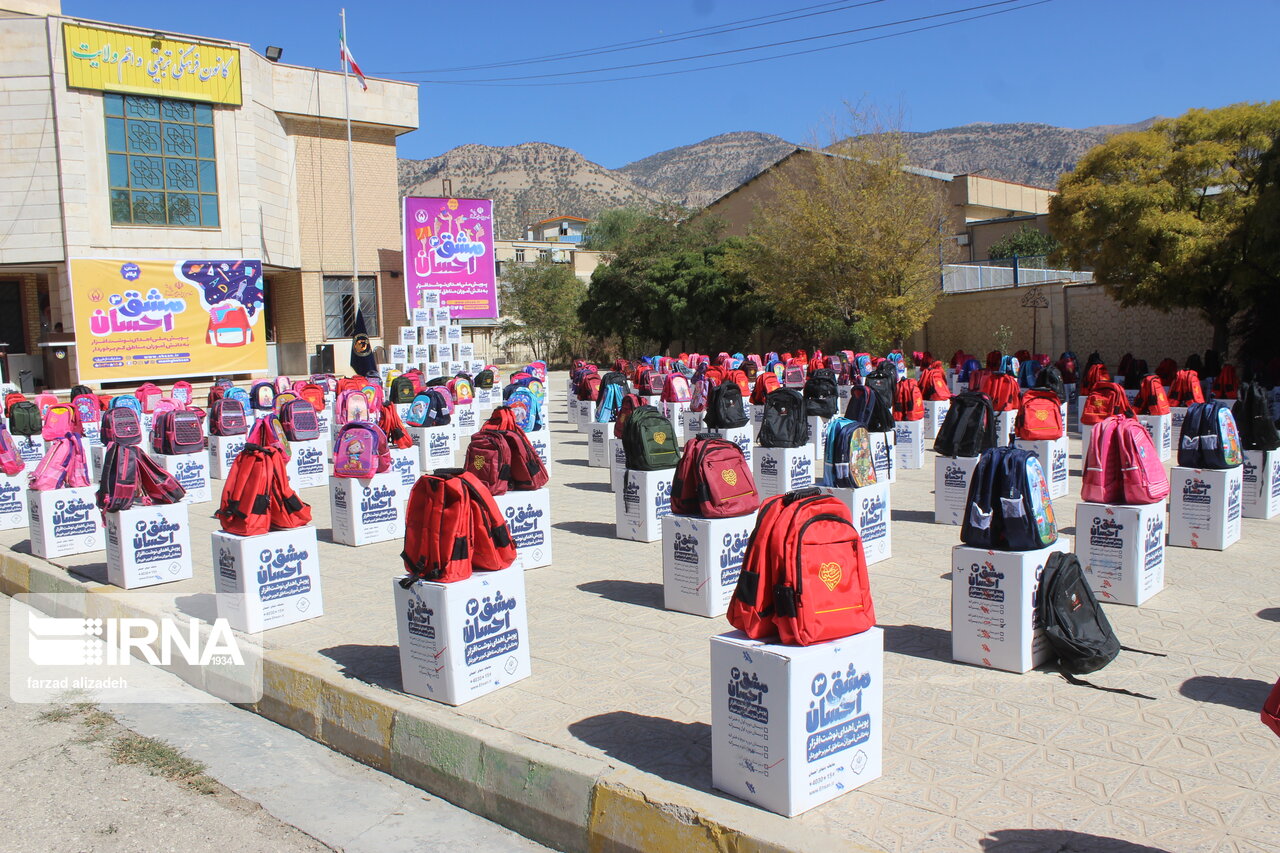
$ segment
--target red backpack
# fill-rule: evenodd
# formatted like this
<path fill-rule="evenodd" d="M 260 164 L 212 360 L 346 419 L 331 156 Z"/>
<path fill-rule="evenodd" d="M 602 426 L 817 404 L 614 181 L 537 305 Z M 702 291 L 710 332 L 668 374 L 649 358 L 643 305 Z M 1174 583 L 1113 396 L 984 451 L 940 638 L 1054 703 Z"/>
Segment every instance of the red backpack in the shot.
<path fill-rule="evenodd" d="M 1165 358 L 1156 367 L 1155 372 L 1165 386 L 1171 386 L 1179 370 L 1177 362 L 1170 358 Z"/>
<path fill-rule="evenodd" d="M 1274 733 L 1280 736 L 1280 680 L 1278 680 L 1265 701 L 1261 711 L 1261 719 Z"/>
<path fill-rule="evenodd" d="M 676 515 L 694 515 L 706 518 L 721 518 L 741 516 L 755 511 L 759 505 L 759 495 L 752 476 L 751 467 L 746 461 L 742 449 L 732 441 L 700 435 L 687 441 L 675 473 L 670 496 L 671 512 Z"/>
<path fill-rule="evenodd" d="M 274 529 L 291 529 L 311 523 L 311 509 L 293 490 L 288 481 L 285 453 L 278 448 L 247 444 L 235 459 L 224 484 L 219 508 L 215 515 L 226 532 L 243 536 L 260 535 Z"/>
<path fill-rule="evenodd" d="M 470 578 L 474 569 L 499 570 L 509 567 L 516 557 L 516 548 L 508 527 L 491 494 L 468 470 L 463 472 L 425 474 L 413 485 L 407 505 L 404 544 L 401 556 L 409 576 L 400 582 L 406 588 L 419 579 L 446 584 Z"/>
<path fill-rule="evenodd" d="M 583 377 L 579 382 L 576 391 L 576 396 L 579 401 L 597 401 L 599 394 L 599 390 L 601 383 L 601 376 L 597 373 L 592 373 Z"/>
<path fill-rule="evenodd" d="M 895 387 L 895 392 L 893 410 L 895 421 L 918 421 L 924 419 L 924 400 L 919 383 L 915 380 L 904 378 L 898 381 Z"/>
<path fill-rule="evenodd" d="M 463 468 L 475 477 L 495 496 L 511 491 L 527 491 L 540 489 L 549 482 L 549 473 L 524 432 L 519 429 L 495 429 L 487 425 L 475 433 L 467 447 Z"/>
<path fill-rule="evenodd" d="M 667 374 L 663 384 L 661 394 L 661 400 L 667 402 L 689 402 L 691 398 L 691 391 L 688 380 L 684 375 L 675 372 Z"/>
<path fill-rule="evenodd" d="M 1061 411 L 1061 404 L 1054 392 L 1040 389 L 1028 389 L 1024 394 L 1016 416 L 1014 426 L 1016 438 L 1029 441 L 1054 440 L 1061 438 L 1064 433 Z"/>
<path fill-rule="evenodd" d="M 637 406 L 645 405 L 643 398 L 636 394 L 628 394 L 623 397 L 615 417 L 613 433 L 615 438 L 621 439 L 627 419 Z"/>
<path fill-rule="evenodd" d="M 1127 415 L 1132 417 L 1134 413 L 1129 403 L 1127 395 L 1122 386 L 1109 380 L 1103 380 L 1095 384 L 1089 394 L 1080 417 L 1081 424 L 1088 425 L 1096 424 L 1113 415 Z"/>
<path fill-rule="evenodd" d="M 98 507 L 105 512 L 116 512 L 129 509 L 136 504 L 147 506 L 178 503 L 185 496 L 185 490 L 171 474 L 135 446 L 112 443 L 107 446 L 103 458 L 102 472 L 95 498 Z"/>
<path fill-rule="evenodd" d="M 750 404 L 755 405 L 763 405 L 768 394 L 781 387 L 781 383 L 776 374 L 771 371 L 763 371 L 758 375 L 750 396 Z"/>
<path fill-rule="evenodd" d="M 1179 370 L 1176 374 L 1168 394 L 1169 402 L 1172 407 L 1188 407 L 1193 404 L 1205 402 L 1202 387 L 1197 372 L 1193 370 Z"/>
<path fill-rule="evenodd" d="M 153 383 L 148 382 L 139 387 L 134 393 L 139 402 L 144 413 L 151 413 L 154 409 L 155 405 L 164 397 L 161 389 Z"/>
<path fill-rule="evenodd" d="M 923 400 L 930 401 L 937 401 L 948 400 L 952 397 L 946 378 L 945 371 L 940 362 L 935 362 L 923 371 L 919 380 L 919 384 Z"/>
<path fill-rule="evenodd" d="M 1138 415 L 1164 415 L 1170 412 L 1169 400 L 1160 376 L 1156 374 L 1150 374 L 1143 379 L 1138 393 L 1133 402 L 1134 407 Z"/>
<path fill-rule="evenodd" d="M 777 634 L 783 644 L 806 645 L 837 639 L 864 632 L 876 624 L 861 540 L 851 521 L 850 510 L 843 501 L 811 488 L 768 498 L 762 506 L 745 552 L 742 570 L 727 613 L 729 622 L 755 640 Z"/>
<path fill-rule="evenodd" d="M 1020 387 L 1015 377 L 1004 373 L 988 374 L 984 380 L 980 390 L 991 399 L 994 410 L 998 412 L 1007 411 L 1014 411 L 1018 409 L 1020 400 Z"/>
<path fill-rule="evenodd" d="M 1100 363 L 1095 363 L 1087 368 L 1080 384 L 1080 393 L 1088 395 L 1099 382 L 1111 382 L 1112 378 L 1104 364 Z"/>
<path fill-rule="evenodd" d="M 1215 398 L 1224 399 L 1236 399 L 1239 386 L 1236 370 L 1232 364 L 1223 364 L 1218 375 L 1214 380 L 1212 390 Z"/>
<path fill-rule="evenodd" d="M 294 391 L 299 397 L 311 403 L 313 407 L 318 413 L 325 409 L 325 392 L 323 388 L 314 383 L 304 383 Z"/>
<path fill-rule="evenodd" d="M 751 385 L 746 376 L 745 372 L 739 369 L 729 370 L 726 377 L 726 381 L 733 382 L 738 385 L 744 399 L 750 396 L 752 390 Z"/>
<path fill-rule="evenodd" d="M 396 405 L 387 405 L 382 408 L 379 425 L 386 437 L 390 446 L 397 449 L 406 449 L 413 446 L 413 439 L 407 432 Z"/>

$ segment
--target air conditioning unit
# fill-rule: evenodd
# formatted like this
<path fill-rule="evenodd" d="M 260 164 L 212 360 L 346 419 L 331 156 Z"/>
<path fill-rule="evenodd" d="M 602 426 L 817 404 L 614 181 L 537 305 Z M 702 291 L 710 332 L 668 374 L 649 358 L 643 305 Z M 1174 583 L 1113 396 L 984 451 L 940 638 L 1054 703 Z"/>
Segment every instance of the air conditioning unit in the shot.
<path fill-rule="evenodd" d="M 966 233 L 962 234 L 956 235 L 956 239 L 957 245 L 962 246 L 966 246 L 970 244 L 970 236 Z"/>

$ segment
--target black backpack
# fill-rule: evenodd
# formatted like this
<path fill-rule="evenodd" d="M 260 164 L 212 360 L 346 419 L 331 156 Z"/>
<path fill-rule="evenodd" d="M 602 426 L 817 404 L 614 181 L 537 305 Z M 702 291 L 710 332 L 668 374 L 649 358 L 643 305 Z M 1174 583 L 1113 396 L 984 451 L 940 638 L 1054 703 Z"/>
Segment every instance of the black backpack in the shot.
<path fill-rule="evenodd" d="M 491 389 L 494 384 L 494 372 L 488 369 L 484 369 L 477 373 L 474 379 L 473 386 L 478 389 Z"/>
<path fill-rule="evenodd" d="M 857 421 L 871 432 L 886 432 L 894 429 L 895 423 L 892 411 L 891 396 L 890 403 L 886 404 L 879 393 L 865 385 L 855 385 L 850 387 L 850 398 L 844 414 L 845 418 Z"/>
<path fill-rule="evenodd" d="M 808 407 L 809 403 L 801 394 L 793 389 L 779 388 L 769 393 L 765 398 L 763 420 L 757 441 L 761 447 L 782 448 L 791 448 L 803 446 L 809 442 Z"/>
<path fill-rule="evenodd" d="M 1124 376 L 1124 386 L 1126 390 L 1139 390 L 1143 380 L 1149 373 L 1147 361 L 1139 359 L 1132 359 Z"/>
<path fill-rule="evenodd" d="M 42 434 L 42 420 L 39 407 L 35 403 L 28 401 L 20 401 L 13 404 L 9 412 L 9 430 L 12 435 L 28 437 Z"/>
<path fill-rule="evenodd" d="M 1106 666 L 1118 655 L 1121 646 L 1093 592 L 1086 581 L 1076 554 L 1056 552 L 1049 556 L 1040 581 L 1037 606 L 1039 621 L 1062 670 L 1067 673 L 1082 674 L 1093 672 Z"/>
<path fill-rule="evenodd" d="M 803 395 L 809 415 L 829 418 L 835 415 L 838 409 L 838 392 L 834 370 L 823 368 L 814 372 L 808 379 L 803 388 Z"/>
<path fill-rule="evenodd" d="M 1067 394 L 1062 375 L 1056 366 L 1050 365 L 1041 369 L 1036 379 L 1035 388 L 1051 391 L 1057 396 L 1060 403 L 1067 402 Z"/>
<path fill-rule="evenodd" d="M 749 420 L 744 407 L 740 388 L 735 382 L 726 381 L 712 389 L 709 394 L 704 415 L 705 429 L 712 430 L 730 429 L 745 426 Z"/>
<path fill-rule="evenodd" d="M 603 398 L 603 393 L 606 386 L 615 384 L 621 386 L 624 397 L 629 389 L 628 380 L 623 373 L 615 371 L 609 371 L 602 375 L 600 379 L 598 398 Z"/>
<path fill-rule="evenodd" d="M 636 406 L 627 419 L 622 432 L 622 438 L 627 470 L 659 470 L 673 468 L 678 464 L 679 456 L 675 434 L 670 421 L 651 405 Z"/>
<path fill-rule="evenodd" d="M 70 391 L 70 397 L 73 401 L 78 396 L 84 395 L 95 396 L 91 388 L 83 384 L 79 384 L 72 387 Z"/>
<path fill-rule="evenodd" d="M 390 402 L 396 404 L 411 403 L 413 399 L 417 394 L 417 389 L 412 379 L 402 375 L 392 380 L 390 388 Z"/>
<path fill-rule="evenodd" d="M 891 412 L 898 379 L 898 373 L 896 367 L 892 362 L 886 360 L 864 377 L 864 385 L 874 390 L 883 402 L 886 408 Z M 888 428 L 892 429 L 892 421 Z M 869 424 L 868 429 L 873 429 Z"/>
<path fill-rule="evenodd" d="M 972 547 L 1005 551 L 1029 551 L 1047 547 L 1057 540 L 1056 528 L 1048 500 L 1043 470 L 1032 452 L 1012 447 L 994 447 L 984 451 L 973 471 L 967 496 L 967 508 L 961 531 L 961 542 Z"/>
<path fill-rule="evenodd" d="M 1237 400 L 1232 410 L 1237 425 L 1242 449 L 1265 451 L 1280 449 L 1280 434 L 1271 418 L 1268 396 L 1257 382 L 1243 382 L 1239 388 Z"/>
<path fill-rule="evenodd" d="M 996 445 L 996 416 L 990 398 L 980 392 L 967 391 L 953 397 L 948 411 L 935 439 L 934 451 L 944 457 L 976 457 L 986 450 Z"/>

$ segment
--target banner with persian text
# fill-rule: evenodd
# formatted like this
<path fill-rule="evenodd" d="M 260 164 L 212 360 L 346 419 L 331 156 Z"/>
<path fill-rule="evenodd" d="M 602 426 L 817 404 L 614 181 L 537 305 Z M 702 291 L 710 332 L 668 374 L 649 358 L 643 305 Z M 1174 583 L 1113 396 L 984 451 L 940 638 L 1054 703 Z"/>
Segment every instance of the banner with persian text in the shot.
<path fill-rule="evenodd" d="M 496 319 L 498 315 L 498 300 L 494 251 L 494 222 L 492 200 L 406 197 L 404 201 L 404 218 L 406 304 L 411 317 L 413 309 L 424 307 L 420 295 L 433 290 L 440 294 L 440 306 L 451 308 L 451 317 L 465 319 Z"/>

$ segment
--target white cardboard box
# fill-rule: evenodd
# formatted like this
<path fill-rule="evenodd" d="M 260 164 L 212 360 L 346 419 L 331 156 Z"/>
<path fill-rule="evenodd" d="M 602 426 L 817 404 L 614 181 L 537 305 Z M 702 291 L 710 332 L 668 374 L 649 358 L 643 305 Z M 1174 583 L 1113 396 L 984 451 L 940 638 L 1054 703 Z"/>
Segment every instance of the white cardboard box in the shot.
<path fill-rule="evenodd" d="M 612 444 L 616 440 L 613 433 L 614 424 L 610 423 L 592 424 L 586 435 L 588 445 L 587 452 L 587 462 L 590 467 L 609 467 L 612 457 Z"/>
<path fill-rule="evenodd" d="M 827 430 L 829 419 L 818 416 L 809 416 L 808 421 L 810 443 L 813 449 L 815 465 L 823 465 L 826 459 Z"/>
<path fill-rule="evenodd" d="M 1039 459 L 1048 483 L 1050 498 L 1058 498 L 1067 495 L 1069 490 L 1069 442 L 1065 434 L 1054 440 L 1032 440 L 1015 439 L 1015 447 L 1035 453 Z"/>
<path fill-rule="evenodd" d="M 474 403 L 458 405 L 454 410 L 452 422 L 455 427 L 456 434 L 460 436 L 469 436 L 477 430 L 479 425 L 479 414 Z"/>
<path fill-rule="evenodd" d="M 625 460 L 625 449 L 621 440 L 615 440 L 612 445 L 612 456 L 610 466 L 610 486 L 612 491 L 616 493 L 620 491 L 626 469 Z"/>
<path fill-rule="evenodd" d="M 1014 430 L 1014 423 L 1017 413 L 1014 409 L 1013 411 L 1002 411 L 996 412 L 996 446 L 1010 446 Z"/>
<path fill-rule="evenodd" d="M 698 517 L 669 515 L 662 519 L 662 549 L 664 605 L 667 609 L 709 617 L 721 616 L 726 612 L 740 573 L 747 543 L 755 526 L 757 513 L 753 512 L 744 516 L 710 519 Z"/>
<path fill-rule="evenodd" d="M 315 527 L 306 526 L 248 537 L 237 536 L 220 530 L 214 531 L 211 538 L 218 617 L 226 618 L 234 629 L 247 633 L 256 633 L 324 615 L 317 536 Z"/>
<path fill-rule="evenodd" d="M 124 589 L 131 589 L 193 578 L 193 562 L 190 539 L 188 506 L 184 503 L 167 505 L 137 506 L 124 511 L 106 513 L 105 538 L 107 577 L 109 583 Z"/>
<path fill-rule="evenodd" d="M 33 472 L 42 460 L 45 453 L 45 442 L 41 435 L 27 436 L 20 436 L 14 435 L 13 439 L 28 473 Z M 149 433 L 143 432 L 144 442 Z"/>
<path fill-rule="evenodd" d="M 925 421 L 921 420 L 914 421 L 898 421 L 895 425 L 895 459 L 896 467 L 905 470 L 913 470 L 923 468 L 924 464 L 924 429 Z"/>
<path fill-rule="evenodd" d="M 1170 473 L 1170 512 L 1168 544 L 1172 546 L 1224 550 L 1240 538 L 1243 482 L 1243 465 L 1224 470 L 1196 469 L 1174 466 Z"/>
<path fill-rule="evenodd" d="M 421 474 L 420 457 L 417 447 L 395 448 L 390 449 L 391 461 L 391 466 L 388 473 L 396 475 L 400 500 L 407 501 L 411 490 Z"/>
<path fill-rule="evenodd" d="M 804 647 L 773 644 L 752 640 L 736 631 L 711 638 L 712 752 L 712 786 L 782 815 L 795 816 L 879 777 L 882 772 L 883 744 L 883 629 L 876 628 L 836 641 Z"/>
<path fill-rule="evenodd" d="M 878 481 L 892 484 L 896 482 L 897 470 L 895 444 L 895 436 L 893 430 L 884 432 L 869 432 L 871 447 L 876 474 Z"/>
<path fill-rule="evenodd" d="M 248 435 L 228 436 L 211 435 L 208 439 L 209 444 L 208 448 L 210 457 L 210 475 L 211 479 L 225 480 L 236 457 L 243 449 Z"/>
<path fill-rule="evenodd" d="M 99 482 L 101 478 L 101 474 L 105 459 L 105 446 L 101 445 L 96 445 L 85 449 L 88 455 L 89 478 L 93 482 Z M 33 469 L 27 468 L 21 476 L 26 476 Z"/>
<path fill-rule="evenodd" d="M 1076 551 L 1088 583 L 1100 600 L 1138 606 L 1163 589 L 1165 569 L 1165 506 L 1163 502 L 1147 505 L 1112 505 L 1080 502 L 1076 507 Z"/>
<path fill-rule="evenodd" d="M 1087 461 L 1088 452 L 1091 440 L 1094 424 L 1085 424 L 1081 423 L 1079 427 L 1081 438 L 1080 468 L 1082 475 Z"/>
<path fill-rule="evenodd" d="M 659 412 L 670 421 L 676 434 L 676 440 L 682 444 L 686 438 L 684 413 L 688 410 L 689 402 L 681 402 L 659 401 L 658 406 Z"/>
<path fill-rule="evenodd" d="M 48 559 L 104 550 L 104 532 L 102 516 L 95 503 L 95 486 L 86 486 L 45 491 L 28 490 L 27 497 L 29 535 L 32 555 Z"/>
<path fill-rule="evenodd" d="M 289 442 L 291 455 L 286 464 L 286 470 L 290 481 L 295 491 L 323 486 L 327 482 L 329 474 L 326 453 L 327 442 L 322 437 L 310 440 Z"/>
<path fill-rule="evenodd" d="M 1061 535 L 1053 545 L 1034 551 L 992 551 L 960 545 L 954 547 L 952 555 L 952 656 L 957 661 L 1023 674 L 1049 658 L 1050 650 L 1036 612 L 1036 594 L 1046 561 L 1053 552 L 1071 552 L 1069 539 Z"/>
<path fill-rule="evenodd" d="M 455 466 L 454 457 L 456 434 L 451 425 L 428 427 L 410 427 L 406 428 L 419 454 L 420 471 L 431 472 L 441 468 L 451 468 Z"/>
<path fill-rule="evenodd" d="M 82 422 L 83 440 L 86 448 L 99 445 L 101 444 L 101 421 L 95 422 Z"/>
<path fill-rule="evenodd" d="M 1156 449 L 1160 461 L 1169 461 L 1172 457 L 1172 414 L 1163 415 L 1139 415 L 1138 419 L 1146 429 Z"/>
<path fill-rule="evenodd" d="M 753 430 L 750 423 L 740 427 L 716 430 L 705 431 L 723 439 L 734 442 L 743 452 L 746 463 L 751 466 L 753 459 Z"/>
<path fill-rule="evenodd" d="M 853 489 L 837 487 L 819 486 L 822 492 L 838 498 L 849 507 L 854 526 L 862 540 L 865 559 L 868 565 L 888 559 L 892 553 L 890 491 L 888 483 L 878 482 L 871 485 Z"/>
<path fill-rule="evenodd" d="M 572 393 L 568 396 L 567 403 L 567 422 L 572 425 L 576 425 L 580 423 L 580 402 Z M 479 396 L 479 391 L 477 391 L 477 399 Z"/>
<path fill-rule="evenodd" d="M 1078 387 L 1077 383 L 1064 383 L 1067 399 L 1065 403 L 1069 417 L 1064 418 L 1064 426 L 1068 428 L 1074 427 L 1078 428 L 1080 405 Z"/>
<path fill-rule="evenodd" d="M 551 432 L 549 426 L 545 426 L 540 430 L 525 432 L 530 442 L 530 443 L 544 465 L 549 467 L 551 463 Z"/>
<path fill-rule="evenodd" d="M 459 326 L 451 325 L 444 328 L 445 336 L 445 341 L 450 344 L 462 344 L 462 328 Z"/>
<path fill-rule="evenodd" d="M 524 572 L 508 570 L 476 573 L 466 580 L 446 584 L 418 581 L 406 590 L 396 578 L 393 583 L 403 691 L 407 693 L 457 706 L 530 676 L 531 670 Z"/>
<path fill-rule="evenodd" d="M 0 474 L 0 530 L 19 529 L 28 526 L 27 498 L 28 490 L 28 474 L 24 470 L 13 476 Z"/>
<path fill-rule="evenodd" d="M 517 550 L 517 557 L 510 568 L 520 571 L 552 565 L 551 501 L 549 488 L 545 487 L 537 490 L 511 491 L 493 498 L 507 524 Z"/>
<path fill-rule="evenodd" d="M 660 539 L 662 535 L 661 519 L 670 514 L 670 497 L 675 468 L 653 471 L 625 470 L 620 488 L 615 492 L 615 507 L 617 538 L 650 542 Z"/>
<path fill-rule="evenodd" d="M 212 492 L 210 480 L 210 455 L 207 449 L 196 453 L 175 455 L 152 454 L 153 459 L 170 473 L 186 491 L 183 502 L 189 504 L 205 503 L 212 500 Z"/>
<path fill-rule="evenodd" d="M 755 446 L 753 450 L 753 475 L 759 496 L 763 498 L 813 486 L 816 481 L 814 450 L 810 443 L 794 448 L 778 448 Z"/>
<path fill-rule="evenodd" d="M 935 523 L 941 524 L 962 525 L 967 510 L 970 479 L 979 457 L 949 457 L 935 456 L 934 499 Z"/>
<path fill-rule="evenodd" d="M 1171 442 L 1176 445 L 1179 441 L 1179 437 L 1181 434 L 1182 425 L 1188 411 L 1188 407 L 1172 407 L 1171 405 L 1170 410 L 1171 423 L 1170 421 L 1171 438 Z"/>
<path fill-rule="evenodd" d="M 332 534 L 334 543 L 357 546 L 403 538 L 405 503 L 399 493 L 399 476 L 390 470 L 365 480 L 333 477 L 329 481 Z"/>
<path fill-rule="evenodd" d="M 1280 513 L 1280 451 L 1267 451 L 1245 450 L 1242 474 L 1242 516 L 1248 518 L 1269 519 Z"/>
<path fill-rule="evenodd" d="M 924 402 L 925 413 L 924 424 L 924 438 L 935 438 L 950 408 L 951 402 L 947 400 L 930 400 Z"/>
<path fill-rule="evenodd" d="M 696 435 L 703 430 L 703 425 L 704 411 L 686 411 L 683 416 L 683 429 L 685 435 L 691 437 Z"/>
<path fill-rule="evenodd" d="M 748 414 L 754 435 L 758 439 L 763 423 L 763 419 L 766 407 L 762 405 L 746 404 Z"/>

